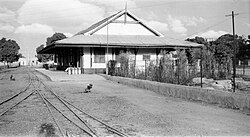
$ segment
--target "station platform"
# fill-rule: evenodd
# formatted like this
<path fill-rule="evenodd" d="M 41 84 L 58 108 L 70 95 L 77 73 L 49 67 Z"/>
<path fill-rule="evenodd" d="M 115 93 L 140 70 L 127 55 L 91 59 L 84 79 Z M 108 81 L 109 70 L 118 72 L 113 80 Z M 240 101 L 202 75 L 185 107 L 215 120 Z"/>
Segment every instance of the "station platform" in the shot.
<path fill-rule="evenodd" d="M 68 72 L 62 71 L 46 70 L 47 69 L 39 68 L 34 69 L 42 73 L 47 76 L 53 81 L 92 81 L 101 80 L 105 80 L 105 78 L 97 74 L 72 74 L 70 75 L 66 73 Z"/>

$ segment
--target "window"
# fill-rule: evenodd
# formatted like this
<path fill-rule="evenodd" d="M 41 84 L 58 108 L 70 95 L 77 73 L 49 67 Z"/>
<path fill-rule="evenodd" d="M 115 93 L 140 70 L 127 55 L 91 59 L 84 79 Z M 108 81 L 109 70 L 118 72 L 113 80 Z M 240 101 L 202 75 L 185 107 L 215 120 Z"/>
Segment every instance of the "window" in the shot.
<path fill-rule="evenodd" d="M 143 56 L 143 60 L 151 61 L 150 60 L 150 55 L 148 54 L 144 54 Z"/>
<path fill-rule="evenodd" d="M 94 48 L 94 63 L 105 63 L 105 48 Z"/>

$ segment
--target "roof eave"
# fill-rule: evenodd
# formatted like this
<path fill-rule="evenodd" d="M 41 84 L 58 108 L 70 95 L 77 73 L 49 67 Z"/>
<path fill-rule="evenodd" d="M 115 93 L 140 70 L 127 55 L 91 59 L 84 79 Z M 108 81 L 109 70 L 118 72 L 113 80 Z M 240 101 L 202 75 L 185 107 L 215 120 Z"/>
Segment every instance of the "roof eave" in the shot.
<path fill-rule="evenodd" d="M 55 48 L 55 44 L 54 44 L 47 46 L 38 52 L 38 54 L 53 54 L 53 49 Z"/>
<path fill-rule="evenodd" d="M 121 44 L 113 43 L 105 44 L 107 43 L 103 44 L 93 43 L 95 44 L 91 43 L 55 43 L 55 48 L 58 47 L 72 47 L 70 46 L 74 45 L 74 47 L 88 47 L 86 46 L 91 47 L 107 47 L 120 48 L 124 47 L 125 48 L 185 48 L 183 49 L 188 48 L 200 48 L 204 47 L 201 45 L 193 46 L 189 45 L 191 46 L 183 45 L 165 45 L 157 44 L 151 45 L 153 44 L 148 45 L 132 44 Z"/>

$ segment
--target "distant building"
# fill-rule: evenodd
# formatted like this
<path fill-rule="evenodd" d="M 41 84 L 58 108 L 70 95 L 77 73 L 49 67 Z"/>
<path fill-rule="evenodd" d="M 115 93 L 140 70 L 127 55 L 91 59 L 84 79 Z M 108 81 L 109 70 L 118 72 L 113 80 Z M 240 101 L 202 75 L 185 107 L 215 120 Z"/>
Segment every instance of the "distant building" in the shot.
<path fill-rule="evenodd" d="M 35 66 L 42 65 L 38 62 L 37 58 L 28 58 L 30 59 L 26 58 L 19 58 L 18 62 L 19 62 L 21 66 Z"/>
<path fill-rule="evenodd" d="M 27 66 L 28 64 L 28 60 L 25 58 L 19 58 L 18 62 L 20 62 L 20 65 L 23 66 Z"/>
<path fill-rule="evenodd" d="M 128 52 L 132 53 L 133 59 L 136 67 L 143 65 L 145 59 L 152 61 L 152 60 L 157 61 L 159 60 L 159 55 L 162 50 L 166 50 L 173 51 L 177 48 L 185 49 L 186 48 L 200 48 L 202 45 L 185 41 L 174 39 L 164 37 L 162 34 L 147 25 L 137 17 L 127 10 L 123 10 L 106 18 L 100 21 L 86 29 L 79 32 L 72 37 L 65 39 L 57 41 L 53 44 L 46 47 L 38 53 L 43 54 L 55 54 L 55 61 L 59 67 L 65 69 L 70 66 L 83 68 L 85 73 L 104 73 L 106 68 L 107 60 L 117 60 L 120 53 L 123 52 Z"/>

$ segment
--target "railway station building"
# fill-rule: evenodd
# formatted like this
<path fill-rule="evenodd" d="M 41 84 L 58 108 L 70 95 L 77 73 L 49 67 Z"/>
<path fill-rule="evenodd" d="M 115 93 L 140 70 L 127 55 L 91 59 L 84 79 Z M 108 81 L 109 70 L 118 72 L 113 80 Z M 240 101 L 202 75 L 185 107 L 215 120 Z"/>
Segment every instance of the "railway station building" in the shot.
<path fill-rule="evenodd" d="M 143 66 L 145 58 L 151 61 L 158 61 L 160 52 L 163 50 L 175 51 L 176 48 L 182 49 L 191 48 L 200 48 L 202 45 L 182 40 L 173 39 L 164 37 L 161 33 L 152 28 L 145 23 L 129 11 L 127 10 L 123 10 L 106 18 L 100 21 L 86 29 L 79 32 L 73 36 L 62 40 L 57 41 L 51 45 L 47 46 L 38 53 L 41 54 L 55 54 L 55 61 L 60 69 L 65 69 L 70 66 L 75 67 L 81 68 L 83 73 L 104 73 L 106 68 L 107 62 L 110 60 L 118 60 L 118 56 L 123 52 L 130 52 L 133 59 L 136 67 Z"/>

